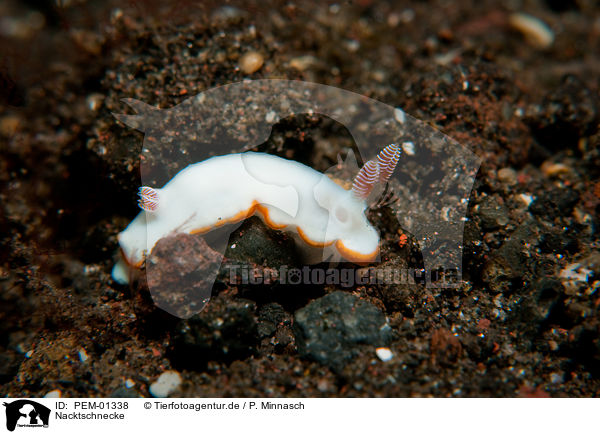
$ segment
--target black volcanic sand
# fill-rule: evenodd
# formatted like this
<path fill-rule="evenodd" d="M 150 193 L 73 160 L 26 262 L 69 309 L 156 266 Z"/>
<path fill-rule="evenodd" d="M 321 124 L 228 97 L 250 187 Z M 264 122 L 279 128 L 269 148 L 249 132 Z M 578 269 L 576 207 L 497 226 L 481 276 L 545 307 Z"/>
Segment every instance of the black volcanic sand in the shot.
<path fill-rule="evenodd" d="M 326 5 L 319 2 L 255 2 L 222 7 L 192 2 L 65 2 L 65 6 L 33 9 L 34 2 L 9 1 L 0 5 L 0 13 L 18 24 L 0 29 L 0 192 L 0 393 L 4 396 L 42 396 L 55 389 L 65 396 L 149 396 L 149 387 L 164 370 L 179 370 L 183 383 L 173 396 L 597 396 L 600 389 L 600 257 L 597 232 L 600 197 L 599 79 L 600 75 L 600 9 L 591 1 L 525 1 L 505 7 L 491 1 L 388 3 L 362 0 L 353 4 Z M 109 275 L 116 256 L 116 236 L 135 215 L 143 134 L 116 122 L 111 113 L 132 113 L 119 101 L 128 96 L 165 109 L 201 91 L 246 78 L 285 78 L 312 81 L 345 88 L 401 108 L 464 144 L 483 159 L 470 199 L 464 244 L 464 281 L 458 289 L 429 289 L 422 285 L 368 285 L 346 288 L 329 285 L 240 285 L 220 274 L 212 299 L 200 314 L 182 322 L 153 305 L 145 278 L 127 287 L 116 284 Z M 334 164 L 337 150 L 353 145 L 347 129 L 328 118 L 307 114 L 281 120 L 262 149 L 324 170 Z M 240 249 L 225 256 L 225 262 L 263 267 L 300 266 L 294 241 L 251 218 L 231 236 Z M 369 216 L 382 234 L 382 266 L 419 267 L 423 261 L 415 240 L 399 227 L 387 206 L 369 211 Z M 539 48 L 509 25 L 509 16 L 523 11 L 548 23 L 556 37 L 551 47 Z M 210 249 L 191 235 L 165 240 L 155 258 L 159 270 L 170 270 L 169 258 L 193 248 Z M 239 69 L 240 57 L 251 50 L 260 53 L 265 63 L 251 74 Z M 207 250 L 199 260 L 187 254 L 182 270 L 217 257 Z M 374 353 L 377 346 L 389 347 L 395 356 L 385 363 Z"/>

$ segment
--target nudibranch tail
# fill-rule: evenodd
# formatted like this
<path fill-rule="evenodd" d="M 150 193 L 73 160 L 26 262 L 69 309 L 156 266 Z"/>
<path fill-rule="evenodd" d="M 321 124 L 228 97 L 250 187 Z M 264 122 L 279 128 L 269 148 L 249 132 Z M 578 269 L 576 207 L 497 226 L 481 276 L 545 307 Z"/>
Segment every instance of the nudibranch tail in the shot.
<path fill-rule="evenodd" d="M 144 186 L 139 188 L 138 194 L 139 196 L 138 204 L 140 208 L 147 212 L 154 212 L 158 207 L 159 202 L 158 191 L 150 187 Z"/>
<path fill-rule="evenodd" d="M 362 199 L 366 199 L 378 181 L 380 176 L 380 166 L 378 162 L 373 160 L 369 160 L 363 166 L 355 178 L 352 187 L 353 194 Z"/>
<path fill-rule="evenodd" d="M 398 145 L 394 144 L 390 144 L 383 149 L 379 154 L 377 158 L 380 168 L 379 181 L 383 183 L 387 182 L 394 170 L 399 160 L 400 152 Z"/>

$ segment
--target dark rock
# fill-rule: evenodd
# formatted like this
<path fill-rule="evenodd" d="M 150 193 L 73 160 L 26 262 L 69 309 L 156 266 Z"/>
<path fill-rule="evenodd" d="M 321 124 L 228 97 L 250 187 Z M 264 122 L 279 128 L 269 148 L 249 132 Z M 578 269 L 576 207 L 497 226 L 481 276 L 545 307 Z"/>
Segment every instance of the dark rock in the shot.
<path fill-rule="evenodd" d="M 492 197 L 485 197 L 479 205 L 479 213 L 481 220 L 482 226 L 484 229 L 491 230 L 506 226 L 509 221 L 508 213 L 505 207 Z"/>
<path fill-rule="evenodd" d="M 490 290 L 497 292 L 504 292 L 510 289 L 515 281 L 519 279 L 520 273 L 515 268 L 511 262 L 506 260 L 507 259 L 500 255 L 495 255 L 485 263 L 482 274 L 482 278 L 489 286 Z"/>
<path fill-rule="evenodd" d="M 557 279 L 551 278 L 543 278 L 533 284 L 533 294 L 534 294 L 536 319 L 543 320 L 548 318 L 552 312 L 559 304 L 563 290 L 562 284 Z"/>
<path fill-rule="evenodd" d="M 576 234 L 571 230 L 563 230 L 562 232 L 556 231 L 546 233 L 541 236 L 540 241 L 538 245 L 541 251 L 545 253 L 566 253 L 564 252 L 575 253 L 578 249 L 578 243 Z"/>
<path fill-rule="evenodd" d="M 528 270 L 528 259 L 527 244 L 533 242 L 537 235 L 537 227 L 531 218 L 524 222 L 513 232 L 508 240 L 498 249 L 490 254 L 490 257 L 483 267 L 482 280 L 488 284 L 490 289 L 494 291 L 502 292 L 512 288 L 523 281 L 524 275 Z"/>
<path fill-rule="evenodd" d="M 320 362 L 337 370 L 341 369 L 346 362 L 359 354 L 365 345 L 372 346 L 382 346 L 387 344 L 391 337 L 391 329 L 387 324 L 385 316 L 381 311 L 371 304 L 345 292 L 337 291 L 318 299 L 296 312 L 294 324 L 299 353 L 303 356 Z"/>
<path fill-rule="evenodd" d="M 378 286 L 381 297 L 385 305 L 388 312 L 400 312 L 407 317 L 413 317 L 414 313 L 414 309 L 413 305 L 415 301 L 415 295 L 414 286 L 409 284 L 395 284 L 385 285 L 383 284 Z"/>
<path fill-rule="evenodd" d="M 175 364 L 184 368 L 194 369 L 203 367 L 206 361 L 211 360 L 231 361 L 245 358 L 253 353 L 258 340 L 257 323 L 255 314 L 256 306 L 254 302 L 242 299 L 232 299 L 222 296 L 214 298 L 201 313 L 180 322 L 175 333 L 172 358 Z"/>
<path fill-rule="evenodd" d="M 523 252 L 522 241 L 512 236 L 508 241 L 504 243 L 501 247 L 490 255 L 490 259 L 484 264 L 482 276 L 484 282 L 488 283 L 490 290 L 497 292 L 503 292 L 509 289 L 522 280 L 524 274 L 526 270 L 527 257 Z"/>
<path fill-rule="evenodd" d="M 534 214 L 538 215 L 549 220 L 570 215 L 579 199 L 577 192 L 569 188 L 562 189 L 555 189 L 544 192 L 538 195 L 534 201 L 529 207 L 529 211 Z"/>
<path fill-rule="evenodd" d="M 294 345 L 295 339 L 292 329 L 292 317 L 282 306 L 277 303 L 270 303 L 261 307 L 259 311 L 258 328 L 259 335 L 262 340 L 261 345 L 261 353 L 269 354 L 274 353 L 295 353 L 295 349 Z"/>
<path fill-rule="evenodd" d="M 148 288 L 156 305 L 179 318 L 187 318 L 201 311 L 210 298 L 212 288 L 221 264 L 222 256 L 208 246 L 202 237 L 195 235 L 177 234 L 159 240 L 146 262 L 146 272 Z"/>
<path fill-rule="evenodd" d="M 549 277 L 544 277 L 539 280 L 532 282 L 526 293 L 521 298 L 518 303 L 513 306 L 511 317 L 518 326 L 520 335 L 530 338 L 536 337 L 548 324 L 558 322 L 564 322 L 563 313 L 563 288 L 560 282 L 556 279 Z M 540 343 L 535 339 L 528 339 L 527 345 L 533 348 Z"/>
<path fill-rule="evenodd" d="M 296 253 L 294 240 L 288 236 L 283 232 L 269 229 L 258 217 L 254 217 L 247 220 L 235 231 L 231 234 L 225 255 L 228 259 L 248 264 L 252 264 L 263 265 L 269 267 L 278 268 L 283 265 L 292 264 L 298 264 L 298 259 Z"/>
<path fill-rule="evenodd" d="M 437 329 L 432 332 L 430 339 L 430 347 L 432 364 L 454 364 L 461 356 L 463 352 L 462 346 L 460 340 L 451 331 L 444 329 Z"/>
<path fill-rule="evenodd" d="M 261 307 L 259 311 L 258 330 L 260 338 L 265 337 L 272 336 L 277 329 L 278 324 L 286 320 L 290 319 L 289 316 L 282 306 L 276 303 L 271 303 Z"/>

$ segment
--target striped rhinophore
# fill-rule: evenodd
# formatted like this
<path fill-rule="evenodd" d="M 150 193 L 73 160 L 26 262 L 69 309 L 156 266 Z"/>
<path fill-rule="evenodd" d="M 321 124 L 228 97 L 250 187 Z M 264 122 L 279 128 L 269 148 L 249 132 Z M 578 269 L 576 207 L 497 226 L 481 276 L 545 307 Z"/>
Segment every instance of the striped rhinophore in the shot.
<path fill-rule="evenodd" d="M 362 199 L 366 199 L 373 188 L 376 182 L 378 182 L 380 175 L 380 166 L 378 162 L 373 160 L 369 160 L 363 166 L 355 178 L 352 187 L 353 194 Z"/>
<path fill-rule="evenodd" d="M 153 212 L 157 209 L 159 201 L 158 194 L 157 190 L 150 187 L 144 186 L 139 188 L 138 192 L 139 198 L 138 203 L 139 207 L 145 211 L 149 212 Z"/>
<path fill-rule="evenodd" d="M 387 182 L 394 170 L 398 162 L 400 154 L 400 150 L 398 145 L 394 144 L 390 144 L 383 149 L 379 154 L 377 158 L 380 168 L 379 181 L 383 183 Z"/>

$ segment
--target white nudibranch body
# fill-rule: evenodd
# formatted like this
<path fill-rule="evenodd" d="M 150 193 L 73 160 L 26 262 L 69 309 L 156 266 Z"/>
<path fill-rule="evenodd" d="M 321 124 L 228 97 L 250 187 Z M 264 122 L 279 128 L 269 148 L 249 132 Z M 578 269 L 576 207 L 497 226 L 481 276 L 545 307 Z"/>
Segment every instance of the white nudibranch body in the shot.
<path fill-rule="evenodd" d="M 113 269 L 113 278 L 120 283 L 128 283 L 128 265 L 139 268 L 160 239 L 175 233 L 203 233 L 226 224 L 238 222 L 253 215 L 258 215 L 269 227 L 294 233 L 308 246 L 319 248 L 333 247 L 341 256 L 353 262 L 366 263 L 374 260 L 378 253 L 379 235 L 366 218 L 366 197 L 371 190 L 364 185 L 374 182 L 363 169 L 357 175 L 352 190 L 346 190 L 325 175 L 303 164 L 264 153 L 249 152 L 214 157 L 189 166 L 181 171 L 161 189 L 141 187 L 139 204 L 142 210 L 138 215 L 118 237 L 122 258 Z M 383 167 L 387 162 L 370 160 L 375 164 Z"/>

